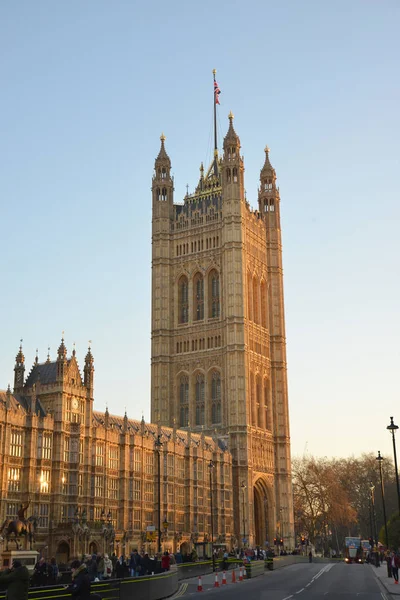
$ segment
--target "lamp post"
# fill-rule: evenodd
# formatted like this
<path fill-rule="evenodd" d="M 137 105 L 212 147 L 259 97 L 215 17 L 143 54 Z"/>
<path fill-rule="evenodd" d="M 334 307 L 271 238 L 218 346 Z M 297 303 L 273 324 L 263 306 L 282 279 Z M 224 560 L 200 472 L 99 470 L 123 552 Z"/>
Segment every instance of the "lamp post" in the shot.
<path fill-rule="evenodd" d="M 393 446 L 394 460 L 395 466 L 396 482 L 397 488 L 398 506 L 398 510 L 400 516 L 400 493 L 399 478 L 397 462 L 396 446 L 395 437 L 395 433 L 396 431 L 399 427 L 393 423 L 393 417 L 390 417 L 390 424 L 387 428 L 392 434 Z"/>
<path fill-rule="evenodd" d="M 384 520 L 385 532 L 385 539 L 387 550 L 389 546 L 388 541 L 388 533 L 387 526 L 386 509 L 384 491 L 383 478 L 382 465 L 382 461 L 384 460 L 380 453 L 380 451 L 378 451 L 378 455 L 376 458 L 377 462 L 378 460 L 379 467 L 380 479 L 381 493 L 383 509 Z"/>
<path fill-rule="evenodd" d="M 162 443 L 160 438 L 162 437 L 158 434 L 155 442 L 155 446 L 157 455 L 158 468 L 157 473 L 158 501 L 158 513 L 157 518 L 158 540 L 158 553 L 161 553 L 161 461 L 160 459 Z"/>
<path fill-rule="evenodd" d="M 243 522 L 243 545 L 245 545 L 246 541 L 245 522 L 245 494 L 246 486 L 244 482 L 242 482 L 241 487 L 243 495 L 242 496 L 242 502 Z"/>
<path fill-rule="evenodd" d="M 375 487 L 373 483 L 371 481 L 370 486 L 371 498 L 372 516 L 374 528 L 374 534 L 376 550 L 375 556 L 376 558 L 376 566 L 379 567 L 379 562 L 378 545 L 377 526 L 376 521 L 375 502 L 374 493 Z"/>
<path fill-rule="evenodd" d="M 211 459 L 208 466 L 209 468 L 209 472 L 210 494 L 210 502 L 211 524 L 211 541 L 212 557 L 213 573 L 215 570 L 215 562 L 214 545 L 213 547 L 214 541 L 214 525 L 213 520 L 214 522 L 213 515 L 213 495 L 212 476 L 212 472 L 214 467 L 214 463 Z"/>

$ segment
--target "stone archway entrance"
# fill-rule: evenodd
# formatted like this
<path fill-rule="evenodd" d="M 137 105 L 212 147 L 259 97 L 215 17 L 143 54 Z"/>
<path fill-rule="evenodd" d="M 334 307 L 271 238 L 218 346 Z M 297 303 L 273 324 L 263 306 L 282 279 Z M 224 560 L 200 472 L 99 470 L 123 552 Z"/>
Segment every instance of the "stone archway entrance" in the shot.
<path fill-rule="evenodd" d="M 69 561 L 70 553 L 70 549 L 69 544 L 65 541 L 61 541 L 58 545 L 56 553 L 56 560 L 58 564 L 62 564 L 61 563 L 65 564 Z"/>
<path fill-rule="evenodd" d="M 268 541 L 271 545 L 271 540 L 269 539 L 272 515 L 266 484 L 261 478 L 256 481 L 254 488 L 254 509 L 255 545 L 265 548 L 265 543 Z"/>
<path fill-rule="evenodd" d="M 89 545 L 89 554 L 97 554 L 98 552 L 98 547 L 96 542 L 92 541 Z"/>

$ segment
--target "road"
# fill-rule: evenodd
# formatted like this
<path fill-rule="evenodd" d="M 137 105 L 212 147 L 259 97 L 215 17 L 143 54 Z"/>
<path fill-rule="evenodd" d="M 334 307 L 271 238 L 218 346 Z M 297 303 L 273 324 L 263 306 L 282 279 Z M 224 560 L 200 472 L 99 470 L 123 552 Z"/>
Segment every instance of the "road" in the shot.
<path fill-rule="evenodd" d="M 197 595 L 199 600 L 241 600 L 246 596 L 251 600 L 314 600 L 323 598 L 329 600 L 389 600 L 393 599 L 383 588 L 374 575 L 372 567 L 368 565 L 349 565 L 342 563 L 314 563 L 310 564 L 304 563 L 286 567 L 240 583 L 231 583 L 231 572 L 227 573 L 228 585 L 214 588 L 212 583 L 213 577 L 209 575 L 203 578 L 203 592 L 197 592 L 197 579 L 193 579 L 182 582 L 178 592 L 171 598 L 187 599 Z M 221 574 L 219 580 L 221 582 Z"/>

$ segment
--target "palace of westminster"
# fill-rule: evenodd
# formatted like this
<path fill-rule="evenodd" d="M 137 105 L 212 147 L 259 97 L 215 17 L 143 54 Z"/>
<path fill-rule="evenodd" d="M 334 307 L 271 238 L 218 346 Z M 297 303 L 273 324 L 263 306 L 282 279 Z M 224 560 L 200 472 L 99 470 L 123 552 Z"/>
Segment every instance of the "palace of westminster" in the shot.
<path fill-rule="evenodd" d="M 55 360 L 39 361 L 37 355 L 28 374 L 21 345 L 15 361 L 13 390 L 0 391 L 0 522 L 15 519 L 20 504 L 30 502 L 27 515 L 37 515 L 36 547 L 63 561 L 86 552 L 104 551 L 129 552 L 133 547 L 155 549 L 153 533 L 159 513 L 162 520 L 162 548 L 175 551 L 179 547 L 212 542 L 229 548 L 261 545 L 283 535 L 285 546 L 294 548 L 294 533 L 288 405 L 279 190 L 267 147 L 261 172 L 257 210 L 251 209 L 244 192 L 244 164 L 231 113 L 228 131 L 224 139 L 222 157 L 215 149 L 213 162 L 207 172 L 202 165 L 195 193 L 186 195 L 183 204 L 174 204 L 174 184 L 163 135 L 152 181 L 152 291 L 151 424 L 94 410 L 94 360 L 90 347 L 80 370 L 75 350 L 70 355 L 62 338 Z"/>

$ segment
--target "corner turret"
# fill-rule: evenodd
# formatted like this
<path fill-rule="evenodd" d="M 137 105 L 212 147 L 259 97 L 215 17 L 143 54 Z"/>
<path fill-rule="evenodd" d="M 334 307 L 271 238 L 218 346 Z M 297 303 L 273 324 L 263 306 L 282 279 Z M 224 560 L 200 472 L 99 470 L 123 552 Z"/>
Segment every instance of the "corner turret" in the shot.
<path fill-rule="evenodd" d="M 85 358 L 84 375 L 84 386 L 91 392 L 90 394 L 91 398 L 93 396 L 94 378 L 94 361 L 93 356 L 91 352 L 91 348 L 89 345 L 88 350 Z"/>
<path fill-rule="evenodd" d="M 263 214 L 275 212 L 279 199 L 278 190 L 276 184 L 276 174 L 275 170 L 271 164 L 269 157 L 270 148 L 266 145 L 265 150 L 265 161 L 260 173 L 259 204 L 259 211 Z"/>
<path fill-rule="evenodd" d="M 66 371 L 67 363 L 67 349 L 64 343 L 64 337 L 62 337 L 60 345 L 58 349 L 57 356 L 57 380 L 62 381 L 64 377 Z"/>

